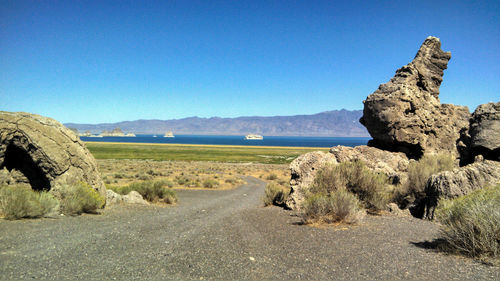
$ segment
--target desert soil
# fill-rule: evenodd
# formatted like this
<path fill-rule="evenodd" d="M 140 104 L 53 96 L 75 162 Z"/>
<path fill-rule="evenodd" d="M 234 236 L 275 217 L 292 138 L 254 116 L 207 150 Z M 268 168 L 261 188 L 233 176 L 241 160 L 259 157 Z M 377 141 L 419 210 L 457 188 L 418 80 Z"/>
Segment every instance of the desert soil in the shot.
<path fill-rule="evenodd" d="M 174 207 L 118 205 L 107 209 L 100 214 L 37 220 L 0 221 L 0 280 L 252 280 L 500 280 L 500 269 L 465 258 L 439 253 L 425 247 L 426 243 L 438 237 L 438 226 L 434 223 L 407 217 L 381 216 L 368 216 L 360 226 L 313 227 L 301 225 L 299 216 L 276 207 L 262 207 L 264 182 L 254 178 L 246 178 L 247 184 L 233 190 L 180 190 L 178 194 L 180 203 Z"/>

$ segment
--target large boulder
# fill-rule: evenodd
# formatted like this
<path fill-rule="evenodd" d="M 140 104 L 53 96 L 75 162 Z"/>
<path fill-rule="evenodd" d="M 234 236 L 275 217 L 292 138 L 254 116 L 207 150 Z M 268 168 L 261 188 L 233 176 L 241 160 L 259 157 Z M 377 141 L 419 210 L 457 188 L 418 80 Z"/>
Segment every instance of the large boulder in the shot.
<path fill-rule="evenodd" d="M 470 145 L 473 155 L 482 155 L 484 158 L 493 160 L 500 161 L 500 102 L 492 103 L 483 104 L 477 107 L 472 116 L 470 123 L 469 133 L 470 135 Z"/>
<path fill-rule="evenodd" d="M 327 164 L 336 164 L 337 162 L 332 154 L 317 151 L 304 154 L 295 159 L 290 165 L 291 175 L 290 183 L 291 187 L 290 193 L 286 202 L 285 203 L 286 207 L 293 210 L 300 210 L 303 201 L 307 190 L 313 182 L 316 175 L 317 171 Z"/>
<path fill-rule="evenodd" d="M 412 158 L 420 158 L 423 154 L 430 153 L 448 152 L 459 158 L 459 146 L 460 132 L 468 129 L 470 114 L 467 107 L 445 104 L 441 104 L 439 98 L 439 88 L 448 62 L 451 57 L 451 53 L 442 51 L 440 40 L 434 37 L 428 37 L 421 46 L 413 61 L 397 70 L 395 76 L 387 83 L 382 85 L 364 101 L 363 117 L 359 120 L 368 130 L 373 139 L 368 145 L 386 150 L 403 152 Z"/>
<path fill-rule="evenodd" d="M 425 206 L 425 217 L 431 219 L 433 218 L 435 208 L 441 198 L 450 199 L 465 195 L 475 190 L 480 189 L 487 186 L 500 184 L 500 162 L 496 161 L 485 160 L 483 161 L 479 161 L 472 164 L 449 171 L 442 172 L 432 175 L 427 182 L 425 190 L 426 198 L 422 202 Z"/>
<path fill-rule="evenodd" d="M 3 171 L 7 170 L 10 175 L 11 183 L 21 182 L 26 179 L 34 190 L 49 190 L 54 191 L 63 184 L 78 182 L 84 182 L 90 185 L 104 197 L 106 196 L 106 189 L 98 171 L 96 161 L 85 146 L 73 132 L 55 120 L 38 115 L 20 112 L 6 112 L 0 111 L 0 167 Z"/>
<path fill-rule="evenodd" d="M 306 193 L 314 181 L 317 171 L 326 165 L 333 165 L 345 162 L 358 160 L 362 161 L 370 168 L 377 172 L 385 174 L 391 179 L 393 184 L 397 184 L 405 181 L 407 177 L 408 160 L 404 153 L 395 153 L 378 149 L 373 147 L 363 146 L 351 147 L 341 146 L 337 146 L 331 148 L 329 153 L 321 152 L 312 152 L 301 155 L 290 164 L 291 176 L 291 191 L 285 204 L 287 208 L 294 210 L 300 210 Z"/>
<path fill-rule="evenodd" d="M 365 163 L 367 167 L 375 171 L 387 175 L 393 184 L 397 184 L 404 183 L 407 178 L 407 172 L 409 161 L 405 154 L 400 152 L 399 153 L 395 153 L 364 145 L 355 147 L 338 146 L 330 148 L 330 153 L 334 155 L 336 162 L 340 163 L 345 162 L 359 160 Z"/>

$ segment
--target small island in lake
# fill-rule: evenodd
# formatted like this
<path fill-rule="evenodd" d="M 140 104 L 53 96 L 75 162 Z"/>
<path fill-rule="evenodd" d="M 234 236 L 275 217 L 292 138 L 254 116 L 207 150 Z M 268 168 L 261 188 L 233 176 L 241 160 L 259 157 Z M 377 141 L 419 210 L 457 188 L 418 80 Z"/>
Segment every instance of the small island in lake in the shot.
<path fill-rule="evenodd" d="M 104 130 L 99 136 L 104 137 L 134 137 L 137 136 L 133 133 L 129 133 L 125 134 L 121 129 L 117 127 L 111 131 Z"/>
<path fill-rule="evenodd" d="M 175 137 L 172 131 L 169 131 L 165 133 L 164 137 L 167 138 L 174 138 Z"/>
<path fill-rule="evenodd" d="M 254 134 L 249 134 L 245 136 L 245 140 L 263 140 L 263 136 L 262 135 Z"/>

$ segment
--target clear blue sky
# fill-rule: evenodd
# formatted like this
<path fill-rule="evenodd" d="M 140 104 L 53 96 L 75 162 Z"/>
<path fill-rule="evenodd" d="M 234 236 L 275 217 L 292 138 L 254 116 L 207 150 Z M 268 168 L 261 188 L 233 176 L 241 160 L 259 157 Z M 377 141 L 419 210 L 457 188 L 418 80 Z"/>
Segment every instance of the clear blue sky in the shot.
<path fill-rule="evenodd" d="M 465 105 L 472 111 L 481 103 L 500 100 L 500 1 L 366 1 L 101 1 L 0 1 L 0 110 L 32 112 L 52 117 L 62 122 L 95 123 L 142 119 L 171 119 L 191 116 L 210 117 L 262 116 L 308 114 L 337 109 L 362 109 L 362 100 L 393 76 L 396 69 L 410 62 L 427 36 L 432 35 L 440 38 L 443 50 L 452 52 L 452 58 L 445 73 L 440 96 L 442 102 Z"/>

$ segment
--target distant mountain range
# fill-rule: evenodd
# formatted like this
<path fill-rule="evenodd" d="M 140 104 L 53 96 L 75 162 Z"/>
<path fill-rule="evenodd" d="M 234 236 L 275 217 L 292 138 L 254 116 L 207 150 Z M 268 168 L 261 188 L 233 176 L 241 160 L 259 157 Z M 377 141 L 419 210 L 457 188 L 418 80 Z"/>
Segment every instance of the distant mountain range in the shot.
<path fill-rule="evenodd" d="M 115 123 L 89 124 L 66 123 L 65 126 L 76 129 L 80 132 L 84 132 L 89 131 L 94 134 L 119 128 L 126 133 L 145 134 L 163 134 L 169 130 L 178 135 L 188 134 L 195 135 L 246 135 L 252 133 L 267 136 L 319 136 L 342 137 L 368 137 L 369 135 L 365 127 L 360 124 L 359 120 L 362 115 L 362 110 L 357 110 L 351 111 L 343 109 L 324 112 L 312 115 L 281 116 L 265 117 L 248 117 L 226 118 L 215 117 L 209 118 L 190 117 L 188 118 L 168 120 L 146 120 L 126 121 Z"/>

